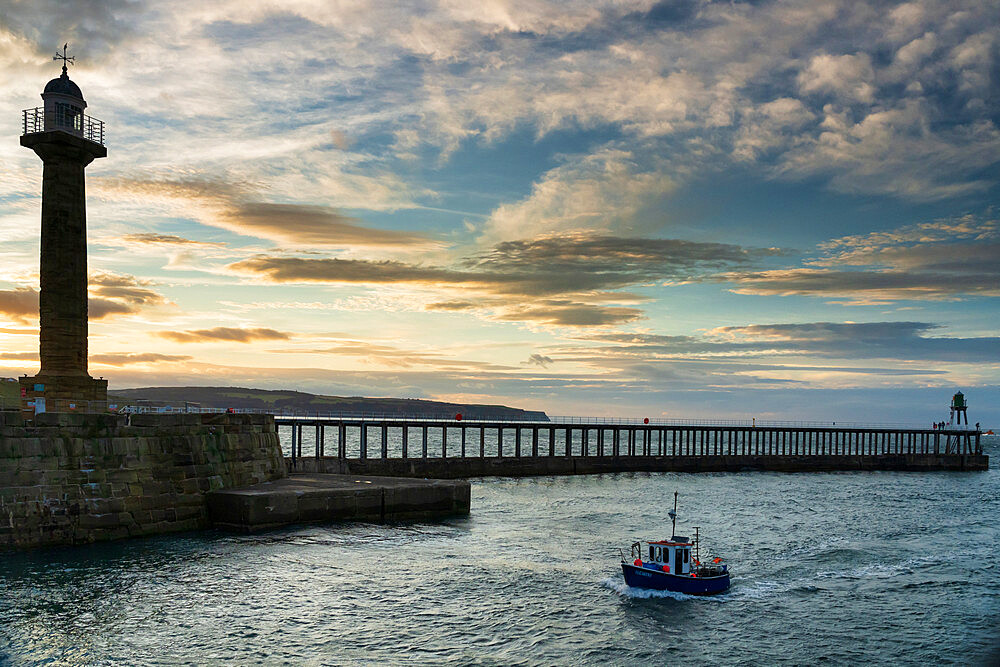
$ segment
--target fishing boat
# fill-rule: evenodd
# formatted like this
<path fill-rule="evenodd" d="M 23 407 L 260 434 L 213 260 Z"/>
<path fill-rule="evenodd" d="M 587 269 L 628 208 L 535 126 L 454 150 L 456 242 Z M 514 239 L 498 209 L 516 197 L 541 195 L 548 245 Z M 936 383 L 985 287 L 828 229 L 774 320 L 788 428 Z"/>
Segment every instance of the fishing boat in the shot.
<path fill-rule="evenodd" d="M 674 509 L 667 513 L 672 519 L 672 533 L 669 539 L 646 542 L 646 550 L 638 540 L 631 545 L 631 563 L 622 553 L 621 564 L 626 584 L 630 587 L 682 593 L 692 595 L 711 595 L 725 592 L 730 586 L 730 576 L 727 565 L 719 557 L 709 558 L 707 563 L 701 562 L 699 550 L 700 542 L 699 527 L 695 527 L 695 536 L 693 540 L 686 536 L 676 536 L 677 491 L 675 492 Z"/>

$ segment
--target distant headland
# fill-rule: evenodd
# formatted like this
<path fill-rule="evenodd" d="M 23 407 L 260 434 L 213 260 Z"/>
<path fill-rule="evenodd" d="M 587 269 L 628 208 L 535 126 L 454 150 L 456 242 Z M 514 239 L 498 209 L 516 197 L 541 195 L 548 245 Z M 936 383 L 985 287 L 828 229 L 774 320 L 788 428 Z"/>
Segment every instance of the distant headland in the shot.
<path fill-rule="evenodd" d="M 292 390 L 268 390 L 251 388 L 186 386 L 188 387 L 153 387 L 113 390 L 109 396 L 109 404 L 183 408 L 187 403 L 203 408 L 246 409 L 282 412 L 296 412 L 351 416 L 368 415 L 385 415 L 408 417 L 451 418 L 460 412 L 466 419 L 515 419 L 529 421 L 549 421 L 545 412 L 522 409 L 500 405 L 452 403 L 421 399 L 349 397 L 318 395 Z"/>

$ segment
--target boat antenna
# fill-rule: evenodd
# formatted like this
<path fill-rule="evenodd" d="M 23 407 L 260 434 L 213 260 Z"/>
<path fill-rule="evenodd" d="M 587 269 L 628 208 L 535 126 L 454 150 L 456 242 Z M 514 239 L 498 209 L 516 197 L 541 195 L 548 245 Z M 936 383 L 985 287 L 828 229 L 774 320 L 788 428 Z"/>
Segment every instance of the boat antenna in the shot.
<path fill-rule="evenodd" d="M 677 512 L 676 514 L 677 505 L 678 493 L 679 492 L 675 491 L 674 497 L 674 508 L 668 512 L 668 516 L 672 519 L 672 530 L 671 539 L 675 539 L 673 538 L 676 537 L 676 520 Z"/>

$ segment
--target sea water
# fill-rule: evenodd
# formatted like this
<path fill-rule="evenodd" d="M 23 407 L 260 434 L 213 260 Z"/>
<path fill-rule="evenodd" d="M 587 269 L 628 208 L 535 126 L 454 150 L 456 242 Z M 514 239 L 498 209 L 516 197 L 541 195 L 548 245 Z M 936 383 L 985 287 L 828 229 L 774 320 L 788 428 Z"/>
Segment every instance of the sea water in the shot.
<path fill-rule="evenodd" d="M 997 439 L 985 438 L 991 469 L 973 473 L 661 473 L 473 480 L 471 516 L 443 521 L 384 525 L 351 523 L 306 526 L 247 536 L 210 531 L 89 546 L 0 554 L 0 663 L 21 664 L 521 664 L 884 664 L 889 665 L 998 664 L 1000 640 L 1000 478 Z M 701 556 L 724 556 L 733 574 L 731 592 L 708 599 L 631 589 L 621 580 L 620 557 L 633 541 L 667 537 L 674 490 L 680 492 L 678 534 L 702 533 Z"/>

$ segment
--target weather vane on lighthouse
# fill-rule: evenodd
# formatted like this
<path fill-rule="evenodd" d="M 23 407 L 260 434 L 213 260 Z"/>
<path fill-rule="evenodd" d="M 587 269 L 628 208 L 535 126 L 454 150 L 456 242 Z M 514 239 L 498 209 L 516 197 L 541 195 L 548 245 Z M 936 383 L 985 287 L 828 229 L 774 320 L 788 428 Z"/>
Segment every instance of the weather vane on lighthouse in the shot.
<path fill-rule="evenodd" d="M 71 56 L 67 56 L 68 43 L 65 43 L 63 50 L 61 54 L 57 51 L 56 55 L 53 58 L 53 60 L 63 60 L 63 74 L 67 74 L 67 64 L 75 64 L 75 57 Z"/>

